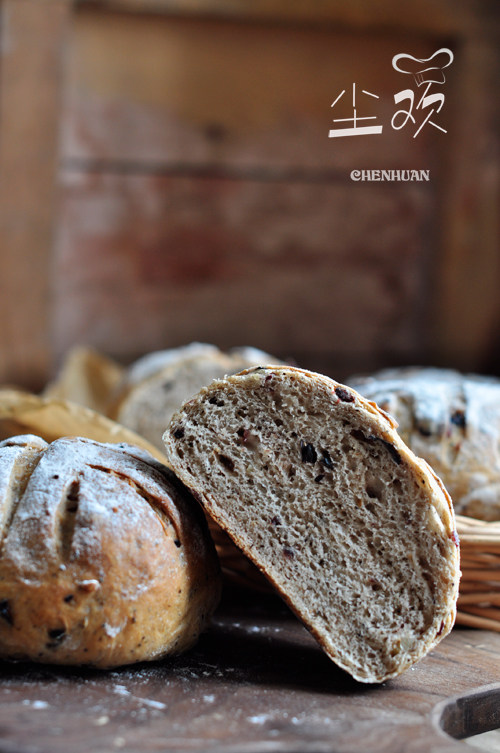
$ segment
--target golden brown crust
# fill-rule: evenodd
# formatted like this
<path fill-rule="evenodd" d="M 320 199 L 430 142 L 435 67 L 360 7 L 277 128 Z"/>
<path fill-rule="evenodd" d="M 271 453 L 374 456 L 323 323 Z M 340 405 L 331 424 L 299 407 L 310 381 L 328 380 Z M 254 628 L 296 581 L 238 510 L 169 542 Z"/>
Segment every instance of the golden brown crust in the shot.
<path fill-rule="evenodd" d="M 75 346 L 66 355 L 60 370 L 55 379 L 46 386 L 43 396 L 51 399 L 66 400 L 86 406 L 106 415 L 109 402 L 123 375 L 124 369 L 120 364 L 89 347 L 83 346 Z"/>
<path fill-rule="evenodd" d="M 23 434 L 35 434 L 49 443 L 63 436 L 79 436 L 105 443 L 116 443 L 123 442 L 143 449 L 161 462 L 165 463 L 165 457 L 161 452 L 141 436 L 94 410 L 77 403 L 57 398 L 44 397 L 12 388 L 2 388 L 0 392 L 0 440 Z"/>
<path fill-rule="evenodd" d="M 200 509 L 171 472 L 135 447 L 102 444 L 79 438 L 63 438 L 48 445 L 36 436 L 13 437 L 0 443 L 0 657 L 63 664 L 87 664 L 102 668 L 152 659 L 183 650 L 194 643 L 216 605 L 219 595 L 219 567 Z"/>

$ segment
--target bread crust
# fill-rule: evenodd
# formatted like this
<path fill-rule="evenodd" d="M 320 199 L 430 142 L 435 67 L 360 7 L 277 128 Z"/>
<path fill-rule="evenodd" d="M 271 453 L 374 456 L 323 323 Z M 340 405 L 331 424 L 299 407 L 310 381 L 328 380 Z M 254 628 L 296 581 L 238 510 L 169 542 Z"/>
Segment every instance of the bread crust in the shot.
<path fill-rule="evenodd" d="M 87 346 L 75 346 L 67 354 L 58 374 L 45 388 L 43 392 L 44 397 L 57 400 L 65 400 L 78 403 L 106 415 L 111 397 L 123 377 L 124 367 L 112 359 Z"/>
<path fill-rule="evenodd" d="M 374 403 L 367 400 L 353 390 L 327 377 L 290 366 L 250 369 L 214 382 L 185 404 L 173 418 L 164 436 L 167 459 L 178 475 L 200 501 L 208 513 L 229 535 L 236 544 L 278 590 L 283 598 L 315 637 L 333 661 L 363 682 L 381 682 L 396 676 L 420 659 L 440 641 L 451 629 L 455 620 L 459 578 L 459 545 L 451 499 L 440 480 L 425 461 L 415 456 L 396 433 L 394 421 Z M 416 642 L 403 651 L 398 666 L 392 665 L 389 672 L 357 667 L 336 645 L 335 626 L 325 632 L 314 616 L 315 604 L 307 604 L 297 598 L 293 588 L 284 583 L 276 569 L 264 561 L 258 548 L 253 547 L 247 530 L 226 515 L 223 500 L 218 498 L 203 475 L 192 471 L 190 467 L 192 457 L 183 445 L 182 428 L 199 405 L 229 394 L 233 391 L 248 392 L 249 398 L 266 388 L 266 381 L 271 379 L 275 385 L 281 381 L 293 386 L 295 394 L 320 391 L 325 395 L 325 422 L 329 421 L 330 411 L 336 404 L 370 426 L 370 440 L 382 442 L 390 454 L 409 469 L 417 486 L 426 488 L 427 504 L 434 509 L 430 518 L 435 518 L 436 534 L 443 549 L 443 568 L 446 572 L 442 588 L 436 588 L 437 598 L 431 622 Z"/>
<path fill-rule="evenodd" d="M 201 510 L 172 472 L 137 447 L 104 444 L 81 438 L 62 438 L 50 444 L 33 435 L 12 437 L 0 443 L 0 658 L 106 668 L 157 658 L 186 649 L 194 643 L 215 608 L 220 594 L 219 564 Z"/>
<path fill-rule="evenodd" d="M 32 434 L 40 437 L 49 443 L 62 437 L 73 436 L 83 437 L 103 443 L 122 443 L 141 448 L 161 462 L 166 462 L 163 453 L 141 436 L 92 409 L 81 404 L 62 399 L 37 395 L 12 388 L 1 388 L 0 393 L 0 440 L 23 434 Z"/>

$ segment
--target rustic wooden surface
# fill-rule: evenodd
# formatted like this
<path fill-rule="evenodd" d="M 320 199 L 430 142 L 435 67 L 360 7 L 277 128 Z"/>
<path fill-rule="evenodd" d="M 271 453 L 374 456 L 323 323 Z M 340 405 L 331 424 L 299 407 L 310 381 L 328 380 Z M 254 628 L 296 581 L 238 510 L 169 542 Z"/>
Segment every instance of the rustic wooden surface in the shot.
<path fill-rule="evenodd" d="M 179 658 L 107 672 L 2 664 L 0 686 L 0 748 L 3 753 L 93 753 L 168 751 L 215 751 L 240 753 L 267 751 L 342 753 L 363 750 L 367 753 L 416 752 L 450 753 L 463 750 L 463 745 L 440 729 L 443 724 L 450 734 L 462 737 L 500 726 L 500 634 L 456 628 L 432 653 L 401 677 L 377 687 L 358 684 L 332 664 L 307 633 L 280 603 L 262 598 L 261 604 L 226 604 L 217 612 L 213 625 L 193 650 Z"/>
<path fill-rule="evenodd" d="M 338 378 L 392 364 L 432 362 L 472 370 L 485 369 L 497 326 L 495 205 L 494 108 L 490 101 L 495 66 L 494 24 L 485 5 L 462 4 L 447 29 L 450 36 L 459 22 L 467 29 L 467 44 L 452 43 L 456 57 L 441 123 L 450 133 L 424 130 L 417 139 L 389 127 L 401 78 L 389 65 L 395 50 L 406 49 L 426 57 L 439 46 L 435 35 L 446 16 L 446 2 L 433 10 L 424 29 L 422 9 L 418 10 L 420 34 L 404 29 L 402 14 L 394 13 L 390 24 L 386 7 L 373 16 L 361 2 L 347 13 L 345 26 L 319 25 L 319 17 L 302 27 L 284 23 L 286 13 L 278 3 L 268 3 L 269 19 L 277 12 L 281 23 L 265 23 L 264 3 L 254 13 L 243 3 L 240 22 L 234 4 L 227 2 L 208 9 L 208 17 L 197 18 L 195 5 L 183 15 L 173 2 L 156 5 L 167 14 L 153 19 L 146 13 L 102 13 L 95 4 L 82 5 L 74 21 L 68 68 L 68 94 L 62 141 L 62 201 L 56 255 L 54 342 L 59 360 L 72 342 L 88 342 L 126 361 L 149 349 L 200 339 L 226 346 L 246 341 Z M 352 81 L 381 97 L 368 103 L 386 130 L 381 136 L 328 141 L 326 135 L 332 118 L 331 101 Z M 355 184 L 348 178 L 351 168 L 430 168 L 431 184 Z M 324 11 L 336 20 L 337 3 L 329 3 Z M 290 8 L 290 19 L 306 10 L 300 3 Z M 104 3 L 99 7 L 126 9 L 128 3 Z M 337 116 L 350 116 L 347 99 Z M 464 97 L 475 105 L 463 112 Z M 386 33 L 374 32 L 378 24 L 385 24 Z"/>

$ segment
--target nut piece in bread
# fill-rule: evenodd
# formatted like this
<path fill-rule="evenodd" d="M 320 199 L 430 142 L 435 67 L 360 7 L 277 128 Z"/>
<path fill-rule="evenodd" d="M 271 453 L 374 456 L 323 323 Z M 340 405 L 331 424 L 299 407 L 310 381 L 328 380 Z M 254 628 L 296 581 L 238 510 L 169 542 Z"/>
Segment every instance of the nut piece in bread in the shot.
<path fill-rule="evenodd" d="M 411 449 L 430 463 L 445 485 L 452 498 L 456 513 L 488 521 L 500 520 L 500 379 L 475 375 L 466 375 L 447 369 L 410 367 L 397 369 L 387 369 L 372 376 L 349 379 L 349 383 L 364 396 L 374 401 L 397 420 L 399 433 Z"/>
<path fill-rule="evenodd" d="M 290 366 L 251 369 L 212 383 L 176 412 L 164 437 L 168 462 L 218 523 L 265 574 L 320 643 L 331 659 L 361 682 L 380 682 L 396 676 L 419 660 L 449 632 L 454 622 L 459 578 L 459 550 L 450 498 L 430 467 L 411 452 L 398 436 L 389 417 L 354 391 L 326 377 Z"/>
<path fill-rule="evenodd" d="M 220 584 L 218 563 L 201 509 L 171 472 L 140 449 L 126 445 L 111 445 L 80 438 L 63 438 L 48 444 L 36 435 L 23 435 L 0 441 L 0 658 L 107 668 L 161 657 L 184 650 L 194 643 L 218 602 Z"/>

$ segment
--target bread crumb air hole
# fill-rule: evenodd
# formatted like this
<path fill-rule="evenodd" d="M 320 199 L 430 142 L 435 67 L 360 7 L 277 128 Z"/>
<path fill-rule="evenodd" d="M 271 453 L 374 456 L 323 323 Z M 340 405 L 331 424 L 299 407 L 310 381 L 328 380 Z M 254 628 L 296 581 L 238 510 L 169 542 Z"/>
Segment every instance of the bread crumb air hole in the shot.
<path fill-rule="evenodd" d="M 218 460 L 225 469 L 234 473 L 235 467 L 234 461 L 229 457 L 227 455 L 216 453 L 216 456 Z"/>

